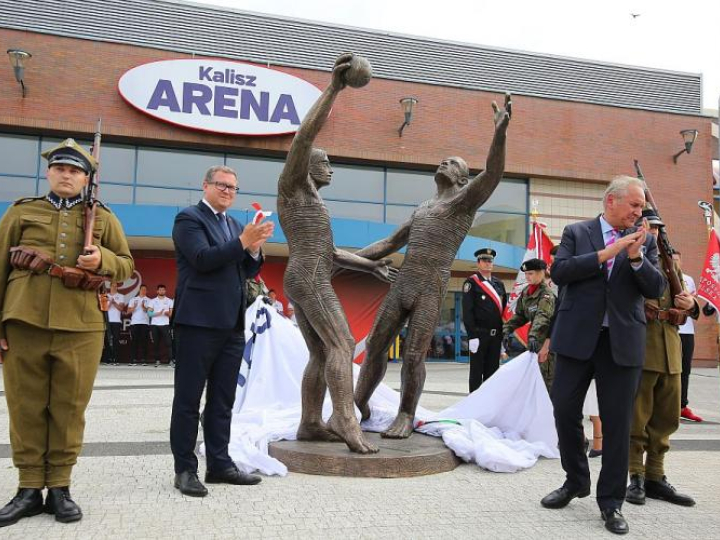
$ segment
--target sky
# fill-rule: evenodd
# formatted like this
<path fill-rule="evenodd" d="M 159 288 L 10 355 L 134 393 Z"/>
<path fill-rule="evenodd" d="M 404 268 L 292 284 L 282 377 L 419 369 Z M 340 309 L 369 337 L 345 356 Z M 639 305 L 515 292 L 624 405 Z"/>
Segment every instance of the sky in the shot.
<path fill-rule="evenodd" d="M 703 74 L 703 108 L 717 110 L 720 96 L 720 0 L 687 0 L 683 1 L 653 0 L 603 0 L 590 2 L 581 0 L 510 0 L 506 1 L 466 0 L 334 0 L 194 0 L 194 2 L 344 25 L 469 43 L 661 69 Z"/>

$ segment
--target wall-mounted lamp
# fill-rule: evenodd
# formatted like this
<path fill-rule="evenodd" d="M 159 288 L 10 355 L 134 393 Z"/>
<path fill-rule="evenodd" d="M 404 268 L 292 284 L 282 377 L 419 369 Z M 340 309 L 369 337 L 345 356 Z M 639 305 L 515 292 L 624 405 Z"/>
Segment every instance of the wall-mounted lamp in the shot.
<path fill-rule="evenodd" d="M 418 99 L 411 97 L 405 97 L 400 100 L 404 114 L 404 121 L 399 130 L 399 135 L 401 138 L 404 128 L 410 124 L 412 120 L 414 106 L 418 103 Z"/>
<path fill-rule="evenodd" d="M 20 83 L 22 90 L 23 99 L 26 95 L 26 88 L 24 82 L 24 63 L 32 57 L 30 53 L 20 49 L 8 49 L 7 53 L 10 59 L 11 64 L 13 68 L 16 81 Z"/>
<path fill-rule="evenodd" d="M 688 129 L 680 131 L 680 133 L 684 140 L 685 148 L 680 151 L 673 156 L 674 163 L 678 163 L 677 162 L 678 157 L 684 153 L 690 154 L 692 147 L 694 143 L 697 138 L 699 132 L 695 129 Z"/>

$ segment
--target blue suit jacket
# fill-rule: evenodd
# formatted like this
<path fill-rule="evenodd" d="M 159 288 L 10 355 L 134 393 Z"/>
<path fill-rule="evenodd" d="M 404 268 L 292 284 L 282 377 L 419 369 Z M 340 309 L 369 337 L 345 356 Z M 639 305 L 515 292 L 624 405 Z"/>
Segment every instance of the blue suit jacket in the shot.
<path fill-rule="evenodd" d="M 202 201 L 196 206 L 185 208 L 176 216 L 172 234 L 177 259 L 178 277 L 174 309 L 174 323 L 220 329 L 243 329 L 247 295 L 245 280 L 257 275 L 262 264 L 262 256 L 257 261 L 247 252 L 238 239 L 243 227 L 228 214 L 227 219 L 233 239 L 227 242 L 222 233 L 220 225 L 212 210 Z"/>
<path fill-rule="evenodd" d="M 607 312 L 613 359 L 617 365 L 636 367 L 644 365 L 646 338 L 646 320 L 644 310 L 644 298 L 656 298 L 661 297 L 666 285 L 666 280 L 658 266 L 657 244 L 654 236 L 648 234 L 645 244 L 645 260 L 638 270 L 633 269 L 624 250 L 616 256 L 610 276 L 608 281 L 606 262 L 599 266 L 597 252 L 605 248 L 599 217 L 594 219 L 569 225 L 564 229 L 562 239 L 551 270 L 552 279 L 563 291 L 553 327 L 551 342 L 552 351 L 567 357 L 585 360 L 590 358 L 596 347 L 605 313 Z"/>

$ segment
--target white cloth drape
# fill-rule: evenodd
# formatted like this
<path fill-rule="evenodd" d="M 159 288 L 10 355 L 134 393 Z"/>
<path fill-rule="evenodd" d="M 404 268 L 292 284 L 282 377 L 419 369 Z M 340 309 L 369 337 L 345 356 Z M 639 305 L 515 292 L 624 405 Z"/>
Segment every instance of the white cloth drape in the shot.
<path fill-rule="evenodd" d="M 533 466 L 539 457 L 558 458 L 557 437 L 553 421 L 552 406 L 538 368 L 536 355 L 526 352 L 501 368 L 477 390 L 451 407 L 437 413 L 421 408 L 417 411 L 416 422 L 423 422 L 417 431 L 439 437 L 462 459 L 495 472 L 513 472 Z M 249 327 L 246 333 L 248 346 L 239 379 L 231 430 L 230 454 L 239 467 L 247 472 L 256 471 L 270 475 L 285 475 L 288 471 L 282 463 L 268 455 L 268 443 L 280 440 L 294 440 L 301 413 L 300 389 L 303 371 L 308 360 L 308 351 L 300 332 L 291 322 L 258 299 L 248 310 L 246 317 Z M 388 427 L 397 413 L 399 394 L 385 385 L 380 385 L 370 401 L 371 418 L 361 426 L 368 431 L 382 431 Z M 327 395 L 322 414 L 328 419 L 333 409 Z M 354 365 L 354 378 L 360 369 Z"/>

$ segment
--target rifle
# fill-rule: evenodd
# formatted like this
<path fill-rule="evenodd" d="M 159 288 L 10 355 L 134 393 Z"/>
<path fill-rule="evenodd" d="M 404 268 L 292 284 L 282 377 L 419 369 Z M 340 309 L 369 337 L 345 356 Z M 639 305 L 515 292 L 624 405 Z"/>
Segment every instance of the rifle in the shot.
<path fill-rule="evenodd" d="M 658 245 L 659 257 L 663 263 L 663 269 L 669 285 L 671 298 L 673 298 L 684 290 L 683 285 L 678 274 L 675 270 L 675 266 L 672 257 L 674 251 L 664 226 L 658 227 Z M 660 213 L 645 179 L 640 167 L 638 160 L 634 159 L 634 163 L 638 179 L 643 181 L 646 200 L 657 216 L 661 219 Z"/>
<path fill-rule="evenodd" d="M 91 173 L 84 195 L 84 246 L 92 245 L 94 228 L 99 191 L 99 171 L 101 139 L 101 119 L 98 119 L 92 147 L 92 155 L 97 164 L 96 170 Z M 109 303 L 104 284 L 97 289 L 98 301 L 100 309 L 105 315 L 106 323 L 107 328 L 107 312 L 109 308 Z M 88 254 L 87 250 L 84 254 Z"/>

